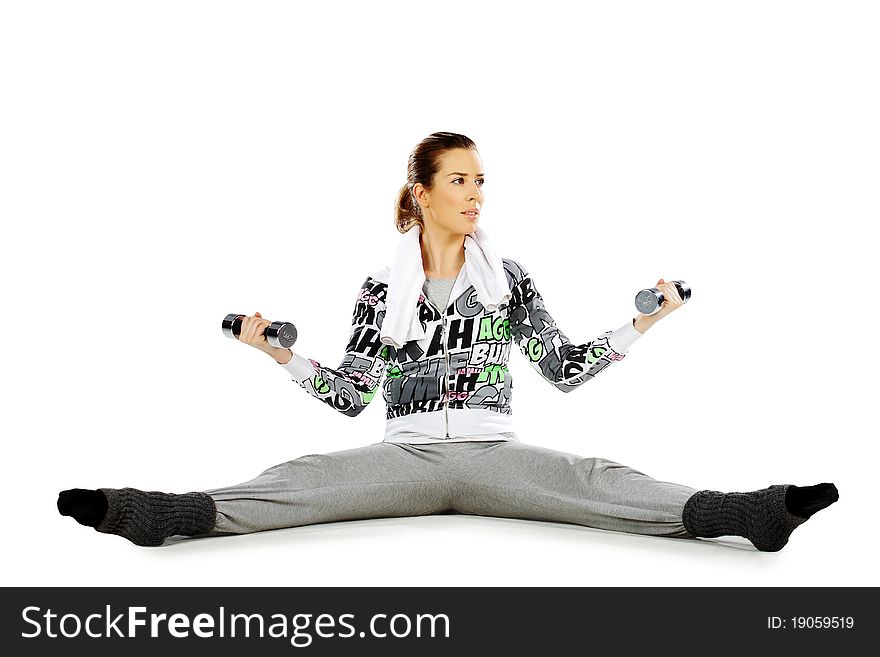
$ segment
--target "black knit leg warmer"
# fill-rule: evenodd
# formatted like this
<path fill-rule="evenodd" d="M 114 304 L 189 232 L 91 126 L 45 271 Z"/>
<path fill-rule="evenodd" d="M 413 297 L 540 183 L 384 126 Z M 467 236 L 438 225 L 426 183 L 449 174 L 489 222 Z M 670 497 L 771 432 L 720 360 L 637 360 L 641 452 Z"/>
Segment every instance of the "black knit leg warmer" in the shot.
<path fill-rule="evenodd" d="M 792 513 L 792 509 L 801 510 L 793 502 L 794 495 L 788 495 L 790 505 L 786 505 L 786 493 L 790 488 L 794 494 L 797 488 L 789 485 L 774 485 L 767 488 L 751 492 L 724 493 L 708 490 L 699 491 L 688 499 L 683 509 L 682 518 L 685 528 L 692 536 L 710 538 L 732 535 L 748 538 L 759 551 L 779 551 L 786 545 L 792 532 L 818 510 L 829 505 L 838 499 L 837 488 L 832 484 L 823 484 L 800 491 L 809 491 L 816 499 L 806 516 Z"/>
<path fill-rule="evenodd" d="M 94 527 L 99 532 L 119 535 L 140 546 L 160 546 L 167 537 L 175 535 L 197 535 L 209 532 L 215 526 L 216 508 L 213 499 L 205 493 L 193 492 L 182 494 L 171 494 L 155 491 L 146 492 L 131 488 L 115 489 L 101 488 L 108 501 L 108 509 L 104 519 Z"/>

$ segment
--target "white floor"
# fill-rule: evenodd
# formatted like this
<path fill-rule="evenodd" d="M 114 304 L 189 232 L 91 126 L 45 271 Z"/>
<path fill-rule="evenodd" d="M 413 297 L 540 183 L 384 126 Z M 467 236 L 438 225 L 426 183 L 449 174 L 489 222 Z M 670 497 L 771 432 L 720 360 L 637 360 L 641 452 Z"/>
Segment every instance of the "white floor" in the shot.
<path fill-rule="evenodd" d="M 101 534 L 57 515 L 41 536 L 20 536 L 12 546 L 27 551 L 28 568 L 6 561 L 5 585 L 73 585 L 156 586 L 160 585 L 305 586 L 363 585 L 372 586 L 655 586 L 854 586 L 879 584 L 872 553 L 877 547 L 853 529 L 854 519 L 846 507 L 839 504 L 821 512 L 796 530 L 787 546 L 779 553 L 760 553 L 743 539 L 680 540 L 609 532 L 575 525 L 457 515 L 380 519 L 318 525 L 252 534 L 198 539 L 172 538 L 159 548 L 140 548 L 119 537 Z"/>

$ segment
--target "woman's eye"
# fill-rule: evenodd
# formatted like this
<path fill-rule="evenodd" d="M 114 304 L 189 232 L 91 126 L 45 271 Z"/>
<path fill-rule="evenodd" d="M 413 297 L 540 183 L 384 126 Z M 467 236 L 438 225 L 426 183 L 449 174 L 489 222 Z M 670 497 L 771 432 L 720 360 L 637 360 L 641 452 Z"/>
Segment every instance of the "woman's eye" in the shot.
<path fill-rule="evenodd" d="M 484 179 L 477 179 L 477 182 L 483 185 L 485 181 Z M 463 181 L 463 178 L 459 178 L 461 177 L 454 179 L 453 183 L 454 182 Z"/>

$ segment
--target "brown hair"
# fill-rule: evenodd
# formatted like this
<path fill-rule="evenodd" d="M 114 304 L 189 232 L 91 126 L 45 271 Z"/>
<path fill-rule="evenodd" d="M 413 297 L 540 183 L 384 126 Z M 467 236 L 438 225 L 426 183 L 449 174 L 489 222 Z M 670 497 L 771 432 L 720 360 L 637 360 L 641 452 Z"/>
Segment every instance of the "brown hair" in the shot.
<path fill-rule="evenodd" d="M 475 143 L 465 135 L 449 132 L 435 132 L 424 139 L 415 147 L 409 157 L 407 171 L 407 182 L 399 192 L 395 210 L 395 226 L 399 232 L 406 233 L 414 224 L 419 224 L 424 232 L 424 222 L 420 207 L 416 201 L 412 190 L 418 182 L 428 189 L 432 188 L 434 175 L 438 172 L 441 158 L 446 151 L 454 149 L 476 149 Z"/>

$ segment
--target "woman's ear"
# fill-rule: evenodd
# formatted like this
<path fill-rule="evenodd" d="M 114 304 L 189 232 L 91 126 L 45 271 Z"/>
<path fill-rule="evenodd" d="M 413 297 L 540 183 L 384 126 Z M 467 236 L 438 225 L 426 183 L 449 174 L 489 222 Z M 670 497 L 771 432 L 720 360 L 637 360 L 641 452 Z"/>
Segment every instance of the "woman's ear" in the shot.
<path fill-rule="evenodd" d="M 416 183 L 413 188 L 413 194 L 418 206 L 420 200 L 422 205 L 426 208 L 428 207 L 427 191 L 424 186 L 420 183 Z"/>

